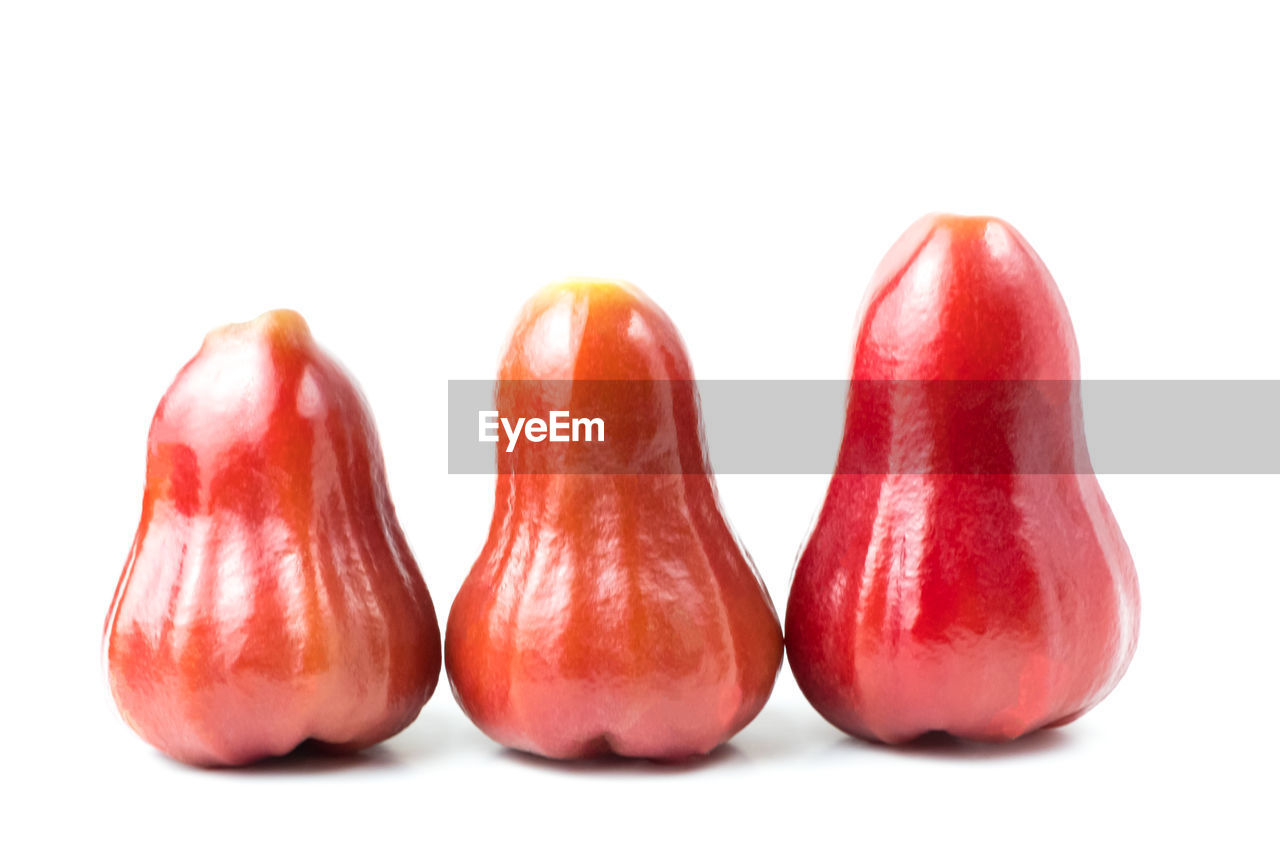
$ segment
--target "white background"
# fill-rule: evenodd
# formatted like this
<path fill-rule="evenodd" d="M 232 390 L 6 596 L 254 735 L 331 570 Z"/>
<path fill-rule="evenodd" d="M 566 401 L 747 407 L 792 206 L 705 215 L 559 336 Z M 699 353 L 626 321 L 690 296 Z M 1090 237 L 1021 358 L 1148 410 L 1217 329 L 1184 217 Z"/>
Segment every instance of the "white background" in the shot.
<path fill-rule="evenodd" d="M 704 4 L 62 3 L 49 0 L 0 6 L 0 290 L 3 294 L 3 707 L 5 803 L 0 845 L 148 849 L 530 849 L 700 847 L 705 849 L 1130 848 L 1159 841 L 1275 848 L 1276 758 L 1277 477 L 1107 476 L 1103 484 L 1136 559 L 1144 598 L 1141 642 L 1129 674 L 1110 699 L 1073 726 L 1002 747 L 875 748 L 846 738 L 806 706 L 785 666 L 772 701 L 756 722 L 710 760 L 679 770 L 632 762 L 569 767 L 520 757 L 491 743 L 462 716 L 444 683 L 411 729 L 358 760 L 283 762 L 247 771 L 196 772 L 159 757 L 120 722 L 105 690 L 98 649 L 106 609 L 138 520 L 147 426 L 159 396 L 211 327 L 292 306 L 361 382 L 378 420 L 399 515 L 443 618 L 487 531 L 492 480 L 446 475 L 446 379 L 490 377 L 519 305 L 542 284 L 571 273 L 631 279 L 678 323 L 701 378 L 844 378 L 862 289 L 881 255 L 916 217 L 931 210 L 1002 215 L 1022 231 L 1054 271 L 1075 320 L 1086 378 L 1280 378 L 1276 22 L 1264 4 L 882 4 Z M 824 491 L 825 477 L 721 477 L 722 502 L 782 611 L 795 555 Z"/>

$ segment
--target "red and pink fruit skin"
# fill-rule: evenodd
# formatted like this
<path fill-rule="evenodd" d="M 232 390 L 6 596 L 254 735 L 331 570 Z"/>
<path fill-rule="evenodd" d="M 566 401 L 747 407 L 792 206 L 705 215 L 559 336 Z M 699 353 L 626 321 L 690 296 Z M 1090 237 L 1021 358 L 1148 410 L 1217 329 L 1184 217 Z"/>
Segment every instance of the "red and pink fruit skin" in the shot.
<path fill-rule="evenodd" d="M 917 222 L 894 246 L 875 274 L 858 326 L 845 431 L 835 476 L 796 569 L 786 614 L 786 653 L 801 690 L 823 717 L 850 734 L 874 741 L 902 743 L 934 730 L 981 741 L 1003 741 L 1078 718 L 1114 689 L 1134 654 L 1139 622 L 1139 591 L 1131 555 L 1089 464 L 1079 395 L 1079 360 L 1073 328 L 1059 290 L 1038 256 L 1015 229 L 997 219 L 934 215 Z M 950 388 L 984 388 L 981 407 L 940 405 Z M 968 473 L 974 442 L 996 463 L 991 471 Z"/>
<path fill-rule="evenodd" d="M 699 404 L 688 355 L 673 323 L 655 303 L 630 284 L 602 281 L 571 281 L 547 287 L 526 304 L 507 347 L 496 388 L 498 410 L 512 415 L 566 407 L 604 417 L 608 439 L 603 445 L 522 444 L 509 454 L 499 450 L 494 513 L 488 539 L 450 609 L 445 642 L 446 669 L 460 707 L 488 736 L 509 747 L 555 759 L 578 759 L 610 754 L 675 762 L 708 753 L 749 723 L 767 702 L 781 664 L 784 646 L 778 617 L 754 567 L 723 517 L 701 435 Z"/>
<path fill-rule="evenodd" d="M 300 315 L 275 310 L 251 322 L 214 330 L 162 399 L 151 425 L 141 520 L 105 624 L 104 648 L 111 692 L 123 717 L 142 738 L 171 757 L 197 766 L 239 765 L 287 753 L 308 740 L 335 751 L 356 750 L 384 740 L 412 723 L 435 688 L 441 667 L 440 635 L 432 601 L 394 513 L 374 423 L 363 397 L 342 367 L 317 347 Z"/>

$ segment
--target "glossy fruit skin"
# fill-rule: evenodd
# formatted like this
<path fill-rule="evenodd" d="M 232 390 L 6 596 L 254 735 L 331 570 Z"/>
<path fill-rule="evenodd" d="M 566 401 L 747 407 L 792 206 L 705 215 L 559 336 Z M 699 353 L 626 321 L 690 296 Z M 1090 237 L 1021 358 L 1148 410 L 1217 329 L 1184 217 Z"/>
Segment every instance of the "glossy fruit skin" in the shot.
<path fill-rule="evenodd" d="M 151 424 L 142 517 L 106 622 L 104 644 L 110 687 L 121 714 L 138 734 L 171 757 L 197 766 L 239 765 L 289 752 L 306 740 L 337 751 L 362 749 L 394 734 L 412 722 L 435 688 L 441 667 L 440 635 L 433 604 L 393 511 L 374 422 L 362 396 L 343 368 L 317 347 L 300 315 L 276 310 L 248 323 L 215 329 L 163 397 Z"/>
<path fill-rule="evenodd" d="M 565 383 L 545 390 L 526 380 L 573 380 L 574 407 L 605 416 L 608 442 L 594 459 L 595 471 L 628 471 L 633 461 L 646 473 L 565 473 L 567 445 L 523 445 L 509 455 L 499 451 L 495 509 L 488 540 L 453 604 L 446 633 L 446 669 L 460 706 L 487 735 L 506 746 L 552 758 L 569 759 L 611 754 L 673 761 L 708 752 L 745 726 L 764 706 L 780 668 L 783 650 L 779 621 L 763 584 L 723 517 L 704 450 L 696 388 L 682 342 L 667 315 L 633 286 L 614 282 L 572 281 L 545 288 L 524 307 L 503 360 L 496 393 L 499 412 L 547 411 L 537 394 L 566 395 Z M 635 380 L 599 387 L 592 380 Z"/>
<path fill-rule="evenodd" d="M 825 718 L 851 735 L 896 744 L 935 730 L 982 741 L 1003 741 L 1075 719 L 1107 695 L 1121 678 L 1135 650 L 1139 618 L 1139 594 L 1132 558 L 1090 466 L 1084 438 L 1075 336 L 1061 294 L 1038 256 L 1012 227 L 996 219 L 933 215 L 920 220 L 900 239 L 878 269 L 864 306 L 855 346 L 851 388 L 839 461 L 818 519 L 797 565 L 786 616 L 787 656 L 802 691 Z M 952 380 L 982 382 L 994 397 L 978 410 L 921 404 L 884 408 L 879 380 Z M 965 473 L 956 436 L 968 435 L 999 454 L 1001 466 L 996 472 Z M 1035 394 L 1064 394 L 1053 410 L 1066 415 L 1050 420 L 1032 406 Z M 926 395 L 946 393 L 947 382 L 903 385 Z M 913 468 L 912 460 L 929 460 L 930 468 Z"/>

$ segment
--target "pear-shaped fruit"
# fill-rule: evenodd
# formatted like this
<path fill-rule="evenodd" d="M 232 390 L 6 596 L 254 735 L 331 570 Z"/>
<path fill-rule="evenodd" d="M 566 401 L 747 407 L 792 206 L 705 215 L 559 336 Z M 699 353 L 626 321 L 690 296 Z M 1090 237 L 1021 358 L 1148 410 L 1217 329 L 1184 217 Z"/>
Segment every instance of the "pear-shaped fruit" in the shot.
<path fill-rule="evenodd" d="M 606 753 L 671 760 L 709 752 L 747 724 L 763 708 L 781 664 L 782 642 L 779 622 L 763 584 L 723 517 L 702 440 L 698 397 L 687 355 L 672 321 L 635 287 L 613 282 L 573 281 L 547 287 L 525 305 L 502 361 L 496 395 L 500 416 L 525 416 L 557 409 L 603 421 L 603 443 L 518 442 L 509 454 L 500 443 L 495 508 L 489 538 L 451 608 L 445 640 L 446 670 L 463 711 L 490 737 L 510 747 L 555 758 L 578 758 Z"/>
<path fill-rule="evenodd" d="M 911 228 L 891 250 L 874 277 L 857 334 L 844 438 L 824 505 L 797 566 L 787 610 L 787 656 L 803 693 L 830 722 L 856 736 L 897 744 L 934 730 L 979 740 L 1003 740 L 1076 719 L 1110 692 L 1122 677 L 1135 649 L 1139 611 L 1138 587 L 1130 554 L 1090 466 L 1083 429 L 1076 341 L 1062 296 L 1038 256 L 1012 227 L 996 219 L 928 216 Z"/>
<path fill-rule="evenodd" d="M 106 622 L 105 647 L 111 691 L 124 718 L 144 739 L 174 758 L 197 765 L 236 765 L 289 752 L 308 739 L 337 750 L 356 750 L 392 736 L 413 721 L 437 684 L 441 663 L 440 634 L 431 599 L 395 516 L 373 420 L 358 389 L 343 368 L 316 346 L 302 317 L 290 311 L 273 311 L 251 322 L 213 331 L 161 400 L 151 426 L 142 517 Z"/>

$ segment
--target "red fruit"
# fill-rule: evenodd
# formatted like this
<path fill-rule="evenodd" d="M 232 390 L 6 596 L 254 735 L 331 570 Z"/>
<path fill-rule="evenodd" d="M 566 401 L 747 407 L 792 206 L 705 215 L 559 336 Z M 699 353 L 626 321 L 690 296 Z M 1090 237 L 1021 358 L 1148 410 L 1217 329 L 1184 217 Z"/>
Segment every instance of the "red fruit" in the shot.
<path fill-rule="evenodd" d="M 897 242 L 876 273 L 858 330 L 844 440 L 824 505 L 797 567 L 787 611 L 787 653 L 798 683 L 813 705 L 833 724 L 860 737 L 898 744 L 935 729 L 979 740 L 1007 740 L 1042 727 L 1071 722 L 1107 695 L 1125 672 L 1136 645 L 1139 608 L 1138 586 L 1130 554 L 1090 467 L 1084 439 L 1075 336 L 1059 291 L 1037 255 L 1015 230 L 996 219 L 927 216 Z"/>
<path fill-rule="evenodd" d="M 151 425 L 142 518 L 106 622 L 105 641 L 110 687 L 123 717 L 145 740 L 176 759 L 199 765 L 236 765 L 287 753 L 308 739 L 338 750 L 354 750 L 379 742 L 409 725 L 434 690 L 441 665 L 439 629 L 430 597 L 394 514 L 373 419 L 360 393 L 342 367 L 316 346 L 303 319 L 291 311 L 273 311 L 251 322 L 214 330 L 162 399 Z"/>
<path fill-rule="evenodd" d="M 446 670 L 463 711 L 489 736 L 507 746 L 556 758 L 577 758 L 605 753 L 673 760 L 708 752 L 746 725 L 763 708 L 783 657 L 780 626 L 765 588 L 723 518 L 702 444 L 698 397 L 682 342 L 668 316 L 635 288 L 610 282 L 571 282 L 545 288 L 523 309 L 502 364 L 496 395 L 501 416 L 546 416 L 550 408 L 603 419 L 604 444 L 519 443 L 510 454 L 500 443 L 495 509 L 489 538 L 452 606 L 446 636 Z"/>

